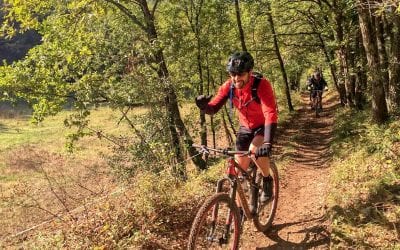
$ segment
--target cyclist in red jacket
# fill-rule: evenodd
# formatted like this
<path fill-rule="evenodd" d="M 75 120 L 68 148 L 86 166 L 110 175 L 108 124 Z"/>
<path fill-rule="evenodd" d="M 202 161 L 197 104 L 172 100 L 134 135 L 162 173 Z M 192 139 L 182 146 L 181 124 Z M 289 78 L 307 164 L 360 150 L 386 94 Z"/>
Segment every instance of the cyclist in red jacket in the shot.
<path fill-rule="evenodd" d="M 270 83 L 266 78 L 259 79 L 253 72 L 254 60 L 250 53 L 246 52 L 236 52 L 229 57 L 227 67 L 230 77 L 219 89 L 217 95 L 211 101 L 211 96 L 200 95 L 196 99 L 197 106 L 204 112 L 211 115 L 215 114 L 226 102 L 229 98 L 234 107 L 238 110 L 240 127 L 237 134 L 236 143 L 237 150 L 250 150 L 254 152 L 263 175 L 263 191 L 260 198 L 261 202 L 267 202 L 272 196 L 272 178 L 269 173 L 269 157 L 272 149 L 273 139 L 277 126 L 277 113 L 275 97 Z M 245 169 L 249 167 L 250 159 L 246 157 L 236 157 L 237 162 Z M 254 213 L 256 204 L 251 207 Z"/>

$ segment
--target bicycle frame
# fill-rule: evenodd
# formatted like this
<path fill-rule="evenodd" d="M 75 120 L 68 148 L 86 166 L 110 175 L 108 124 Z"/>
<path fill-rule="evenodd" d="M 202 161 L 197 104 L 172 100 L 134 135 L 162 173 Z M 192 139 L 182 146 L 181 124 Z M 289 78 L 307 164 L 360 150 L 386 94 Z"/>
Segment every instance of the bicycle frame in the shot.
<path fill-rule="evenodd" d="M 220 179 L 217 183 L 217 187 L 216 192 L 221 192 L 223 187 L 224 183 L 228 181 L 231 187 L 230 192 L 230 196 L 232 200 L 236 200 L 236 192 L 239 196 L 239 198 L 245 215 L 247 219 L 252 219 L 254 215 L 250 211 L 249 205 L 244 191 L 242 185 L 238 185 L 245 179 L 252 185 L 256 185 L 255 176 L 251 176 L 249 173 L 253 168 L 251 165 L 249 172 L 245 170 L 235 161 L 233 157 L 229 157 L 227 160 L 228 164 L 226 174 L 226 176 Z M 251 155 L 250 157 L 255 165 L 257 164 L 254 159 Z M 238 170 L 241 172 L 241 176 L 235 171 Z M 242 176 L 243 180 L 240 179 Z"/>
<path fill-rule="evenodd" d="M 316 93 L 315 98 L 313 94 L 312 99 L 312 103 L 315 110 L 315 113 L 318 118 L 320 110 L 319 106 L 320 108 L 322 101 L 322 95 L 323 91 L 321 90 L 312 90 L 312 93 Z"/>
<path fill-rule="evenodd" d="M 322 101 L 322 95 L 323 91 L 321 90 L 311 90 L 312 93 L 316 93 L 315 97 L 313 96 L 312 98 L 314 105 L 316 101 L 317 103 Z"/>

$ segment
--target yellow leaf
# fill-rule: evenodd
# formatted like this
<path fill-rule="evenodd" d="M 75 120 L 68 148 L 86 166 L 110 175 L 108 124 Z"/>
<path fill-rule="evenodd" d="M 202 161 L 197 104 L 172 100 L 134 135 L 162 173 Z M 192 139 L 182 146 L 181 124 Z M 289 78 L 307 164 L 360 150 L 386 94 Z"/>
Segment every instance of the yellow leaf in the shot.
<path fill-rule="evenodd" d="M 70 54 L 69 53 L 66 57 L 67 62 L 70 63 L 71 63 L 72 59 L 72 55 Z"/>
<path fill-rule="evenodd" d="M 102 231 L 106 231 L 111 227 L 109 226 L 111 225 L 107 224 L 103 226 Z"/>

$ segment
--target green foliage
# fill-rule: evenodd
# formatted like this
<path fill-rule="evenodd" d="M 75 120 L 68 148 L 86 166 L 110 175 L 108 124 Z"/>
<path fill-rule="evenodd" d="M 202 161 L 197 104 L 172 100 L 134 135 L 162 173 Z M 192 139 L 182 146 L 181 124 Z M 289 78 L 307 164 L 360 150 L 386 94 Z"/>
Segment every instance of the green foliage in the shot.
<path fill-rule="evenodd" d="M 166 206 L 173 206 L 176 201 L 178 200 L 179 194 L 174 191 L 177 185 L 175 182 L 173 177 L 166 174 L 160 175 L 151 173 L 146 171 L 142 171 L 139 175 L 135 177 L 134 190 L 138 190 L 135 193 L 135 205 L 134 209 L 140 216 L 147 217 L 157 214 L 159 209 Z"/>
<path fill-rule="evenodd" d="M 77 114 L 65 123 L 77 127 L 77 133 L 69 135 L 72 143 L 89 132 L 83 131 L 90 117 L 87 110 L 104 102 L 125 113 L 128 106 L 136 104 L 159 104 L 165 102 L 166 88 L 172 87 L 182 99 L 204 92 L 213 93 L 221 82 L 226 80 L 225 65 L 228 54 L 240 47 L 237 32 L 236 17 L 232 2 L 227 1 L 188 1 L 183 4 L 178 1 L 163 2 L 157 6 L 156 17 L 157 40 L 149 42 L 143 28 L 137 22 L 144 23 L 143 15 L 137 5 L 130 3 L 123 3 L 127 10 L 138 19 L 134 20 L 121 11 L 110 1 L 94 1 L 80 0 L 43 2 L 38 0 L 20 1 L 8 0 L 5 8 L 8 13 L 4 29 L 10 29 L 13 21 L 19 21 L 23 29 L 33 28 L 38 30 L 43 38 L 42 43 L 30 51 L 25 60 L 0 68 L 0 88 L 3 99 L 23 98 L 29 101 L 34 109 L 33 120 L 40 123 L 46 116 L 53 115 L 61 110 L 66 103 L 73 103 Z M 256 60 L 256 70 L 260 71 L 273 81 L 277 93 L 281 94 L 283 87 L 276 60 L 271 52 L 272 42 L 269 28 L 266 24 L 265 6 L 260 1 L 241 2 L 242 19 L 248 45 Z M 308 56 L 300 57 L 297 50 L 283 50 L 289 74 L 295 74 L 305 67 L 305 63 L 291 63 L 296 60 L 300 62 Z M 171 78 L 161 80 L 154 62 L 154 50 L 162 49 Z M 168 120 L 164 110 L 158 106 L 150 117 L 162 117 L 166 120 L 144 125 L 150 134 L 157 133 L 159 124 L 166 128 Z M 283 20 L 279 18 L 277 27 L 283 27 L 278 32 L 287 33 L 294 32 L 289 26 L 278 25 L 297 13 L 291 8 Z M 171 152 L 173 145 L 164 147 L 168 133 L 163 137 L 157 137 L 150 143 Z M 281 12 L 282 6 L 273 2 L 274 16 Z M 131 149 L 134 155 L 140 155 L 140 143 Z M 167 155 L 161 159 L 170 160 Z M 132 135 L 136 137 L 136 133 L 132 130 Z M 67 147 L 73 149 L 70 142 Z"/>
<path fill-rule="evenodd" d="M 342 146 L 347 144 L 346 148 L 350 147 L 350 144 L 357 148 L 363 149 L 370 154 L 374 153 L 381 154 L 390 154 L 393 143 L 400 141 L 400 134 L 397 132 L 399 128 L 399 124 L 395 122 L 391 122 L 387 124 L 381 125 L 372 124 L 367 111 L 358 111 L 352 110 L 350 111 L 341 113 L 338 117 L 338 121 L 335 125 L 335 135 L 336 133 L 334 149 L 337 149 L 339 154 L 342 152 Z M 378 139 L 380 143 L 376 143 Z"/>
<path fill-rule="evenodd" d="M 400 125 L 399 121 L 393 121 L 381 126 L 372 125 L 366 112 L 358 112 L 346 111 L 338 114 L 337 122 L 335 128 L 335 138 L 333 146 L 337 158 L 333 164 L 332 183 L 330 198 L 332 225 L 332 234 L 333 246 L 341 248 L 345 247 L 366 248 L 372 247 L 385 248 L 395 248 L 399 246 L 396 230 L 400 216 L 400 191 L 399 187 L 400 171 L 399 157 L 400 149 L 400 136 L 399 132 Z"/>
<path fill-rule="evenodd" d="M 136 127 L 134 129 L 135 137 L 129 136 L 122 136 L 116 139 L 122 143 L 122 145 L 116 145 L 113 150 L 115 154 L 109 160 L 110 165 L 120 177 L 124 179 L 129 178 L 141 171 L 150 171 L 154 173 L 158 173 L 176 164 L 173 160 L 173 150 L 164 135 L 169 133 L 167 125 L 165 123 L 165 118 L 160 116 L 160 112 L 156 106 L 152 106 L 146 114 L 140 115 L 135 115 L 130 118 L 131 125 Z"/>
<path fill-rule="evenodd" d="M 46 17 L 46 15 L 50 14 L 54 6 L 58 6 L 55 1 L 39 1 L 33 0 L 29 1 L 9 0 L 3 0 L 2 7 L 6 10 L 6 14 L 3 18 L 6 20 L 2 26 L 2 35 L 13 36 L 17 31 L 14 26 L 17 21 L 20 25 L 19 26 L 22 31 L 30 29 L 36 29 L 40 28 L 40 20 Z"/>

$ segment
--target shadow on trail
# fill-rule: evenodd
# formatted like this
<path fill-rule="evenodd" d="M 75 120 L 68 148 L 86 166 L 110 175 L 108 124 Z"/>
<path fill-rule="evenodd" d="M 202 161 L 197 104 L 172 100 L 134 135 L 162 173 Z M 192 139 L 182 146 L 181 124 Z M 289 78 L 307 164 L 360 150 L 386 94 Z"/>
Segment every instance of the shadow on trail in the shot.
<path fill-rule="evenodd" d="M 276 146 L 276 150 L 278 157 L 291 159 L 293 165 L 299 165 L 320 168 L 328 164 L 331 157 L 330 144 L 332 140 L 332 123 L 335 111 L 340 104 L 334 101 L 336 99 L 328 98 L 323 101 L 324 106 L 319 118 L 315 117 L 315 114 L 308 103 L 307 96 L 303 93 L 303 106 L 298 108 L 288 121 L 280 126 L 282 129 L 278 131 L 278 145 Z M 288 152 L 283 152 L 283 146 L 293 148 Z"/>
<path fill-rule="evenodd" d="M 265 247 L 257 247 L 256 250 L 279 249 L 307 249 L 325 245 L 329 245 L 330 240 L 329 233 L 325 226 L 321 225 L 315 225 L 316 222 L 321 222 L 317 224 L 321 224 L 325 221 L 325 217 L 319 217 L 317 218 L 312 218 L 306 221 L 301 221 L 274 225 L 271 232 L 264 234 L 269 238 L 276 243 Z M 306 224 L 307 223 L 312 223 L 314 224 L 297 231 L 294 231 L 287 235 L 286 239 L 284 239 L 278 234 L 280 230 L 285 228 L 302 224 Z M 305 237 L 299 242 L 291 242 L 290 239 L 291 234 L 301 234 Z"/>

